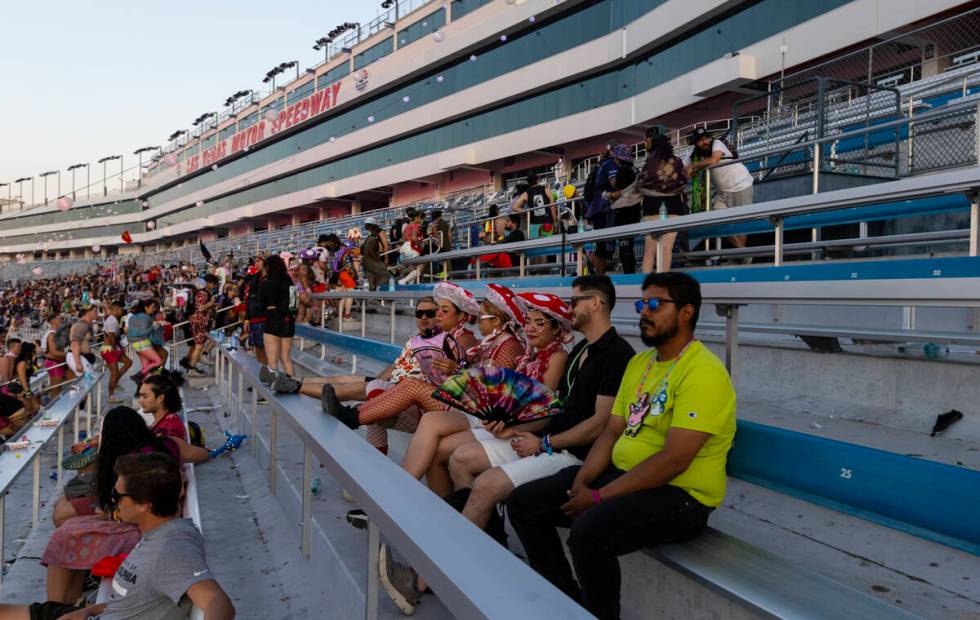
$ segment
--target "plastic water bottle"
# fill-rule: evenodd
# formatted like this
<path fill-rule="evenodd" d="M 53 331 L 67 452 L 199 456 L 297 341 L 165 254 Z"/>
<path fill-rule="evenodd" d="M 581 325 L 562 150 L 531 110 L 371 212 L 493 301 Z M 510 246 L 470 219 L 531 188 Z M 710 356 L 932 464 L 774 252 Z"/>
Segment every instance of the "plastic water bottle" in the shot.
<path fill-rule="evenodd" d="M 668 210 L 666 204 L 662 202 L 659 211 L 659 220 L 668 220 Z"/>
<path fill-rule="evenodd" d="M 919 357 L 931 360 L 942 359 L 949 355 L 949 347 L 931 342 L 927 343 L 911 343 L 897 346 L 898 351 L 903 354 L 912 357 Z"/>
<path fill-rule="evenodd" d="M 315 497 L 319 496 L 321 485 L 319 478 L 313 478 L 311 485 L 311 494 Z"/>
<path fill-rule="evenodd" d="M 394 277 L 393 276 L 389 278 L 388 285 L 388 291 L 393 293 L 396 289 L 396 281 Z"/>
<path fill-rule="evenodd" d="M 370 290 L 369 287 L 369 282 L 367 278 L 363 278 L 363 282 L 362 287 L 363 291 L 367 292 Z"/>
<path fill-rule="evenodd" d="M 233 335 L 231 340 L 232 350 L 236 350 L 239 348 L 241 332 L 241 329 L 236 329 Z"/>

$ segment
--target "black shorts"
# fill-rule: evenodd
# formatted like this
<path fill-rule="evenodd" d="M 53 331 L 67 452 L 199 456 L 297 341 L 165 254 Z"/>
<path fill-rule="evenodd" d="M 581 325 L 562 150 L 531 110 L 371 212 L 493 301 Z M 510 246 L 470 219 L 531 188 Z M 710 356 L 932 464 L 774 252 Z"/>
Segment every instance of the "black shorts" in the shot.
<path fill-rule="evenodd" d="M 265 334 L 282 338 L 292 338 L 295 334 L 295 319 L 291 316 L 283 316 L 273 312 L 268 315 L 263 328 Z"/>
<path fill-rule="evenodd" d="M 617 226 L 639 223 L 641 220 L 641 208 L 640 204 L 635 204 L 637 205 L 614 210 L 614 225 Z"/>
<path fill-rule="evenodd" d="M 658 216 L 661 204 L 666 204 L 668 215 L 682 216 L 687 214 L 687 208 L 681 196 L 667 196 L 663 197 L 645 197 L 642 204 L 643 217 Z"/>
<path fill-rule="evenodd" d="M 29 607 L 29 614 L 30 620 L 55 620 L 66 614 L 83 609 L 83 607 L 50 601 L 42 603 L 32 603 Z"/>

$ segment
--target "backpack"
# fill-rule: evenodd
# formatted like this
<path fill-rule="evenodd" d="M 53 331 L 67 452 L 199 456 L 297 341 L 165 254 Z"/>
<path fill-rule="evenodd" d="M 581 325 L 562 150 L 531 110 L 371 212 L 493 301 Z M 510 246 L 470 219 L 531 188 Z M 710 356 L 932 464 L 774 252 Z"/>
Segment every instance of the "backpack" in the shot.
<path fill-rule="evenodd" d="M 727 134 L 717 138 L 716 139 L 723 143 L 733 156 L 729 157 L 723 157 L 723 159 L 738 159 L 739 157 L 738 152 L 734 145 L 731 144 L 728 139 Z"/>
<path fill-rule="evenodd" d="M 55 333 L 54 340 L 56 346 L 63 351 L 67 351 L 70 344 L 70 332 L 72 328 L 79 320 L 69 320 L 67 318 Z"/>

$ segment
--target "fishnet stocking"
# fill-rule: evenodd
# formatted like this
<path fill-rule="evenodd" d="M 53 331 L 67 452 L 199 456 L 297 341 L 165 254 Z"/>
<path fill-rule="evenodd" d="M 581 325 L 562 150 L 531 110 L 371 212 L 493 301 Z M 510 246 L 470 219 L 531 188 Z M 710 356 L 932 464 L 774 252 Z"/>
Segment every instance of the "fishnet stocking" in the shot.
<path fill-rule="evenodd" d="M 394 425 L 387 428 L 374 424 L 368 427 L 367 436 L 367 441 L 373 446 L 385 452 L 388 446 L 388 428 L 399 431 L 409 433 L 414 433 L 418 427 L 419 419 L 419 414 L 414 410 L 401 412 L 395 419 Z"/>
<path fill-rule="evenodd" d="M 413 378 L 406 378 L 379 396 L 370 400 L 359 407 L 359 421 L 361 425 L 371 424 L 383 419 L 392 418 L 407 410 L 413 405 L 417 405 L 420 411 L 428 411 L 445 409 L 444 405 L 432 398 L 433 386 L 427 382 Z"/>

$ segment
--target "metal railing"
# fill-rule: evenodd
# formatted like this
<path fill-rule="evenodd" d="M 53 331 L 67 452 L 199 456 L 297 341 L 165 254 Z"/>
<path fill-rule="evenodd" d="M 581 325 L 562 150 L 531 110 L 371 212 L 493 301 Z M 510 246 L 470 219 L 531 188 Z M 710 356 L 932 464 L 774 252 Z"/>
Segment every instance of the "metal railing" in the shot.
<path fill-rule="evenodd" d="M 855 188 L 819 193 L 822 154 L 832 143 L 851 138 L 862 138 L 868 133 L 899 129 L 915 123 L 927 123 L 950 114 L 969 112 L 980 114 L 978 103 L 969 102 L 926 113 L 912 119 L 905 118 L 854 131 L 804 142 L 755 154 L 748 158 L 724 161 L 713 168 L 737 164 L 766 157 L 782 155 L 788 151 L 809 151 L 811 160 L 812 194 L 720 210 L 712 210 L 674 218 L 613 227 L 568 235 L 564 242 L 577 249 L 577 273 L 582 273 L 585 244 L 649 234 L 659 238 L 661 234 L 718 225 L 768 219 L 773 223 L 775 236 L 772 257 L 775 265 L 782 265 L 784 256 L 783 221 L 788 216 L 837 210 L 899 200 L 961 192 L 973 194 L 980 188 L 980 170 L 975 166 L 965 169 L 908 178 Z M 561 248 L 563 240 L 559 237 L 546 237 L 515 243 L 493 245 L 493 251 L 523 254 L 527 251 Z M 423 256 L 403 261 L 403 266 L 441 262 L 446 266 L 452 259 L 474 257 L 487 252 L 488 245 L 427 256 Z M 976 256 L 978 249 L 978 224 L 977 201 L 973 199 L 970 211 L 969 256 Z M 710 174 L 706 174 L 706 193 L 710 195 Z M 975 130 L 980 131 L 980 123 L 975 123 Z"/>
<path fill-rule="evenodd" d="M 37 527 L 40 516 L 41 451 L 53 437 L 57 439 L 56 467 L 58 484 L 62 481 L 62 469 L 61 460 L 64 447 L 64 427 L 69 418 L 73 420 L 74 443 L 78 443 L 81 426 L 79 405 L 85 404 L 85 428 L 87 436 L 91 435 L 94 420 L 101 411 L 101 380 L 104 373 L 100 372 L 90 377 L 79 377 L 75 386 L 70 389 L 37 419 L 7 442 L 0 453 L 0 559 L 3 555 L 4 540 L 5 500 L 7 493 L 24 470 L 31 466 L 33 473 L 32 527 Z M 94 404 L 92 396 L 94 390 L 96 394 Z"/>
<path fill-rule="evenodd" d="M 255 428 L 258 398 L 265 397 L 272 412 L 269 439 L 269 481 L 271 493 L 278 496 L 279 467 L 277 449 L 280 422 L 286 422 L 303 444 L 303 464 L 302 489 L 296 489 L 302 501 L 300 538 L 303 557 L 311 557 L 314 531 L 312 480 L 314 456 L 368 514 L 368 565 L 364 616 L 370 620 L 378 618 L 378 551 L 382 534 L 430 584 L 448 610 L 459 618 L 525 618 L 542 617 L 587 618 L 592 616 L 513 555 L 475 527 L 396 464 L 363 441 L 354 440 L 356 435 L 333 418 L 322 414 L 317 403 L 300 395 L 280 396 L 257 380 L 259 364 L 241 350 L 229 351 L 219 346 L 216 383 L 229 404 L 235 403 L 241 426 L 248 423 L 253 447 L 258 443 Z M 243 399 L 245 383 L 252 387 L 251 403 L 247 407 Z"/>

